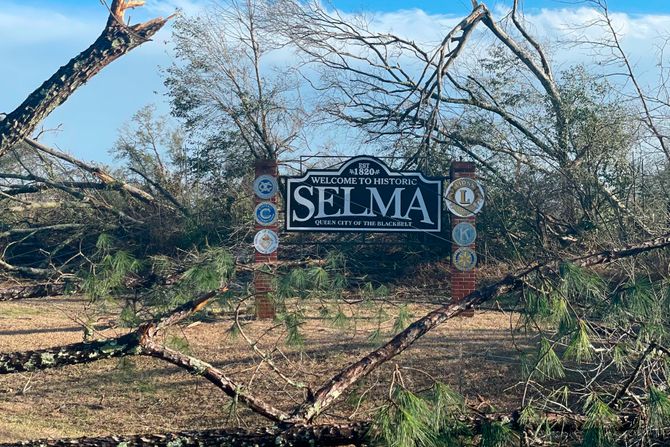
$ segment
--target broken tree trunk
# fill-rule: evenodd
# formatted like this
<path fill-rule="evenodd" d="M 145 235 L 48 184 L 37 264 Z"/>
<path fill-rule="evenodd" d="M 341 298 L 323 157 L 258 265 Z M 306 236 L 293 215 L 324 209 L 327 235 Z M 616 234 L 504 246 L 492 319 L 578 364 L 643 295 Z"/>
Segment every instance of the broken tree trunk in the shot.
<path fill-rule="evenodd" d="M 219 291 L 215 290 L 202 294 L 197 298 L 180 306 L 166 316 L 152 320 L 141 325 L 135 330 L 127 334 L 112 339 L 98 340 L 91 342 L 85 342 L 38 350 L 17 352 L 0 354 L 0 375 L 48 369 L 77 364 L 89 363 L 108 358 L 144 354 L 144 344 L 149 344 L 153 346 L 152 339 L 160 330 L 184 320 L 202 309 L 216 296 Z"/>
<path fill-rule="evenodd" d="M 9 285 L 0 288 L 0 301 L 7 301 L 23 299 L 62 295 L 65 291 L 66 285 L 63 283 L 40 283 L 38 284 L 31 284 Z"/>
<path fill-rule="evenodd" d="M 158 18 L 131 26 L 124 24 L 125 10 L 143 5 L 144 1 L 114 0 L 111 5 L 109 18 L 103 31 L 92 45 L 60 68 L 38 88 L 28 96 L 26 100 L 0 122 L 0 156 L 4 155 L 17 143 L 24 138 L 28 137 L 38 124 L 58 106 L 68 99 L 71 94 L 95 75 L 103 68 L 118 58 L 150 39 L 170 19 Z"/>
<path fill-rule="evenodd" d="M 347 425 L 294 426 L 284 430 L 273 428 L 267 428 L 255 430 L 235 429 L 217 429 L 197 431 L 190 431 L 162 434 L 151 434 L 120 436 L 110 436 L 52 440 L 47 439 L 0 444 L 0 447 L 17 446 L 63 447 L 67 446 L 74 447 L 142 447 L 171 445 L 184 447 L 193 446 L 246 447 L 295 447 L 360 445 L 364 442 L 369 428 L 368 423 L 355 423 Z"/>

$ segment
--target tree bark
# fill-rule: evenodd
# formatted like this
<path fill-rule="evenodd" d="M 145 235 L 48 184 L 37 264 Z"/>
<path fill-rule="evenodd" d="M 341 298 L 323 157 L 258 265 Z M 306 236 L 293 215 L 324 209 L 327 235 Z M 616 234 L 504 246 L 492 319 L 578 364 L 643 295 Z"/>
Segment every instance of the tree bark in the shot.
<path fill-rule="evenodd" d="M 124 24 L 124 13 L 126 9 L 143 5 L 144 1 L 114 0 L 110 8 L 110 15 L 104 30 L 92 45 L 60 68 L 38 88 L 28 96 L 26 100 L 0 122 L 0 157 L 4 155 L 17 143 L 30 135 L 37 125 L 41 121 L 58 106 L 68 99 L 73 92 L 99 72 L 103 68 L 118 58 L 150 39 L 169 19 L 158 18 L 142 23 L 130 26 Z"/>
<path fill-rule="evenodd" d="M 48 369 L 70 365 L 94 362 L 102 359 L 132 355 L 145 354 L 143 346 L 152 344 L 152 338 L 162 329 L 182 321 L 203 308 L 216 296 L 218 290 L 202 293 L 195 299 L 180 306 L 165 316 L 154 319 L 141 325 L 134 331 L 122 336 L 112 339 L 85 342 L 38 350 L 0 354 L 0 375 Z"/>
<path fill-rule="evenodd" d="M 33 446 L 38 447 L 142 447 L 171 445 L 185 447 L 195 446 L 242 447 L 303 447 L 322 446 L 361 445 L 364 441 L 369 428 L 368 423 L 354 423 L 349 425 L 295 426 L 285 430 L 269 428 L 255 430 L 235 429 L 214 429 L 210 430 L 177 432 L 173 433 L 90 437 L 70 439 L 46 439 L 0 444 L 0 447 L 18 446 L 29 447 Z"/>
<path fill-rule="evenodd" d="M 27 298 L 32 298 L 61 295 L 65 290 L 65 284 L 61 283 L 41 283 L 39 284 L 17 285 L 10 285 L 0 288 L 0 301 L 6 301 L 17 300 Z"/>
<path fill-rule="evenodd" d="M 355 383 L 385 362 L 398 355 L 433 328 L 447 320 L 465 311 L 508 292 L 521 288 L 525 283 L 525 278 L 533 273 L 545 273 L 556 269 L 564 261 L 556 260 L 550 262 L 538 263 L 518 272 L 509 274 L 501 280 L 490 285 L 478 289 L 465 297 L 460 302 L 447 304 L 429 313 L 413 323 L 383 346 L 342 370 L 328 381 L 305 402 L 292 413 L 292 421 L 310 422 L 332 404 Z M 660 237 L 619 249 L 607 250 L 572 259 L 567 261 L 580 267 L 586 267 L 613 262 L 619 259 L 670 246 L 670 233 Z"/>
<path fill-rule="evenodd" d="M 104 359 L 138 354 L 141 350 L 139 343 L 140 339 L 136 331 L 115 339 L 78 343 L 46 349 L 0 354 L 0 374 L 8 374 L 33 371 L 60 367 L 77 364 L 88 363 Z"/>

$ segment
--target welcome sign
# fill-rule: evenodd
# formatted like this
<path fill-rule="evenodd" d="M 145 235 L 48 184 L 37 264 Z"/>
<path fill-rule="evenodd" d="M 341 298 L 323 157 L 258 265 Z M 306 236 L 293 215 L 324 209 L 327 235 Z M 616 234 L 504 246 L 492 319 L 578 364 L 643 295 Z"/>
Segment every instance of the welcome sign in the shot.
<path fill-rule="evenodd" d="M 329 231 L 372 232 L 415 232 L 420 231 L 441 232 L 442 179 L 425 177 L 422 173 L 415 171 L 393 171 L 377 158 L 368 156 L 358 156 L 347 161 L 337 170 L 307 170 L 302 177 L 290 177 L 286 179 L 286 231 Z"/>

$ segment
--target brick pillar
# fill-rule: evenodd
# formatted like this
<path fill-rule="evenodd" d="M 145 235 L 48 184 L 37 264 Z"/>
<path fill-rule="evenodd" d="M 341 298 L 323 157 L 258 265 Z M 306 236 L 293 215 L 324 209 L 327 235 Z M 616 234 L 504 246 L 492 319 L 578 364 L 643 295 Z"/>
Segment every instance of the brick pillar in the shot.
<path fill-rule="evenodd" d="M 275 291 L 275 284 L 273 275 L 256 270 L 254 274 L 254 282 L 255 304 L 256 317 L 260 319 L 271 319 L 275 317 L 275 310 L 274 303 L 271 296 Z M 255 161 L 255 178 L 264 175 L 269 175 L 277 177 L 278 171 L 276 160 L 264 159 L 260 159 Z M 262 254 L 255 250 L 255 262 L 257 268 L 266 263 L 273 263 L 278 260 L 277 251 L 266 255 Z M 254 209 L 260 202 L 271 202 L 277 205 L 279 193 L 269 199 L 262 199 L 253 193 Z M 278 221 L 274 224 L 267 226 L 259 225 L 254 218 L 254 223 L 256 232 L 263 229 L 268 229 L 277 233 L 279 226 Z"/>
<path fill-rule="evenodd" d="M 454 266 L 454 255 L 458 249 L 462 247 L 452 240 L 451 244 L 452 248 L 451 252 L 452 256 L 450 268 L 450 280 L 452 299 L 454 302 L 458 302 L 477 288 L 476 268 L 470 271 L 461 271 Z M 471 162 L 455 162 L 451 163 L 450 176 L 452 182 L 459 178 L 470 178 L 476 180 L 475 164 Z M 468 222 L 476 228 L 476 215 L 472 215 L 467 217 L 460 217 L 452 213 L 451 216 L 451 231 L 461 222 Z M 477 245 L 473 242 L 472 244 L 465 246 L 475 251 Z M 461 315 L 468 316 L 473 316 L 475 311 L 471 310 Z M 452 236 L 450 231 L 449 237 L 451 240 Z"/>

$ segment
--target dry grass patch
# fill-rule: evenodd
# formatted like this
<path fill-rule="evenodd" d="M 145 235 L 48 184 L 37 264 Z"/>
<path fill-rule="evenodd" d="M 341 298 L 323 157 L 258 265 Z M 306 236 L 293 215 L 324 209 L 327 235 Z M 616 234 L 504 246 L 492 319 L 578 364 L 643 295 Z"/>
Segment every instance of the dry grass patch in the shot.
<path fill-rule="evenodd" d="M 233 401 L 201 378 L 190 375 L 169 364 L 148 357 L 128 357 L 27 374 L 0 376 L 0 443 L 30 438 L 170 431 L 236 425 L 253 426 L 265 422 Z M 408 386 L 417 389 L 428 387 L 434 379 L 447 383 L 477 405 L 493 405 L 499 408 L 512 408 L 519 404 L 514 388 L 518 375 L 515 346 L 509 332 L 510 317 L 497 312 L 479 312 L 472 318 L 459 318 L 448 322 L 425 336 L 412 347 L 356 385 L 350 395 L 329 411 L 325 420 L 368 418 L 387 394 L 392 371 L 398 366 Z M 303 346 L 286 346 L 286 328 L 278 322 L 245 320 L 242 328 L 253 340 L 261 336 L 259 346 L 273 355 L 273 359 L 286 375 L 315 389 L 338 370 L 369 352 L 390 336 L 399 307 L 386 305 L 386 318 L 380 325 L 374 308 L 343 308 L 347 318 L 345 325 L 322 319 L 317 308 L 306 315 L 299 329 L 305 340 Z M 242 337 L 231 332 L 232 320 L 221 317 L 215 320 L 174 328 L 165 335 L 165 341 L 219 367 L 243 386 L 249 386 L 277 406 L 290 408 L 304 399 L 304 390 L 295 389 L 280 379 L 253 351 Z M 85 312 L 86 300 L 74 297 L 41 300 L 35 299 L 0 304 L 0 352 L 43 348 L 82 341 L 82 328 L 76 321 Z M 113 336 L 123 333 L 125 328 L 105 329 L 115 318 L 111 313 L 100 318 L 99 335 Z M 417 318 L 435 305 L 408 305 L 406 311 Z M 379 341 L 370 340 L 376 329 L 382 333 Z"/>

